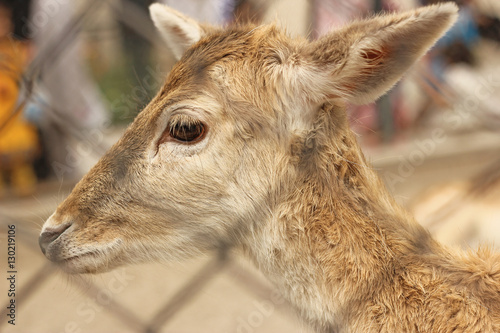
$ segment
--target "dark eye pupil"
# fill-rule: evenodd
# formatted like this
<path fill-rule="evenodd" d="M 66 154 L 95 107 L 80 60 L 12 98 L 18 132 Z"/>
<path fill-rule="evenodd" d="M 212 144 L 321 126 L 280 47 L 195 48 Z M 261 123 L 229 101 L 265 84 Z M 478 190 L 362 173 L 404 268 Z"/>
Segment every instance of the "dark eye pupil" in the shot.
<path fill-rule="evenodd" d="M 196 140 L 202 137 L 204 133 L 204 127 L 202 123 L 194 123 L 190 124 L 176 124 L 170 128 L 170 136 L 175 139 L 184 142 L 191 142 Z"/>

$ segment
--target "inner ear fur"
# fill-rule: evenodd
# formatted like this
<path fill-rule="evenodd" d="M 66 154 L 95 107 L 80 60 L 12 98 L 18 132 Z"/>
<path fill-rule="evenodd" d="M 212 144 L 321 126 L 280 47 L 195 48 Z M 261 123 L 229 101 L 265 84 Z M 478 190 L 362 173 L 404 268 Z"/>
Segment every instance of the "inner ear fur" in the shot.
<path fill-rule="evenodd" d="M 458 8 L 454 3 L 446 3 L 427 7 L 404 13 L 379 16 L 367 20 L 355 22 L 339 30 L 330 33 L 309 45 L 307 52 L 307 56 L 313 67 L 313 71 L 318 74 L 314 79 L 323 84 L 317 89 L 323 89 L 316 94 L 325 99 L 344 98 L 353 103 L 360 104 L 372 102 L 386 92 L 401 78 L 405 71 L 425 53 L 451 26 L 456 21 Z"/>
<path fill-rule="evenodd" d="M 197 42 L 206 34 L 214 29 L 208 25 L 199 23 L 195 20 L 167 6 L 158 3 L 154 3 L 149 8 L 151 17 L 162 38 L 166 41 L 168 46 L 172 51 L 173 55 L 179 60 L 183 54 L 189 47 Z"/>

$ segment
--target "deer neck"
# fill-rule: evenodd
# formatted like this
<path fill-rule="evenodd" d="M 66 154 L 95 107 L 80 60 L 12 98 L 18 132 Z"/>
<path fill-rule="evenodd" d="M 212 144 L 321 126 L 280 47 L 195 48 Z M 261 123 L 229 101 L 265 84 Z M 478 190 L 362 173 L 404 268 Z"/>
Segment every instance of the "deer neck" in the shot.
<path fill-rule="evenodd" d="M 353 320 L 352 315 L 369 307 L 368 300 L 394 278 L 394 272 L 402 269 L 405 261 L 420 255 L 426 256 L 435 250 L 436 245 L 426 231 L 415 222 L 403 209 L 399 207 L 388 193 L 377 175 L 367 164 L 353 134 L 347 127 L 347 119 L 322 108 L 324 117 L 337 119 L 322 119 L 320 127 L 326 132 L 315 132 L 300 145 L 302 156 L 296 167 L 297 172 L 290 190 L 277 207 L 269 221 L 254 233 L 249 248 L 250 255 L 305 317 L 321 331 L 341 331 L 340 327 L 349 326 L 348 322 Z M 327 124 L 336 124 L 329 128 Z"/>

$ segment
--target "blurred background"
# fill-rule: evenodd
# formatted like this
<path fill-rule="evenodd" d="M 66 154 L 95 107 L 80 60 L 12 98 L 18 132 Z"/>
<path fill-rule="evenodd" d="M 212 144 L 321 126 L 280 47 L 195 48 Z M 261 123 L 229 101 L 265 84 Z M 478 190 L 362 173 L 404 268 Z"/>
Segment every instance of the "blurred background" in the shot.
<path fill-rule="evenodd" d="M 289 306 L 254 268 L 236 253 L 222 251 L 181 264 L 154 264 L 123 268 L 93 277 L 68 277 L 46 261 L 38 247 L 37 237 L 43 223 L 78 180 L 121 135 L 126 127 L 158 91 L 176 60 L 157 35 L 146 9 L 153 1 L 137 0 L 0 0 L 0 244 L 6 244 L 8 225 L 16 224 L 18 272 L 16 301 L 18 305 L 16 326 L 9 325 L 2 309 L 0 332 L 312 332 L 295 317 Z M 371 105 L 349 106 L 350 121 L 366 153 L 392 193 L 443 243 L 462 248 L 475 247 L 482 241 L 498 248 L 500 233 L 500 3 L 496 0 L 455 0 L 460 7 L 460 18 L 456 25 L 389 93 Z M 312 40 L 352 20 L 383 11 L 400 11 L 440 1 L 421 0 L 163 0 L 169 5 L 200 21 L 222 25 L 236 21 L 279 22 L 292 35 L 302 35 Z M 0 279 L 0 306 L 6 310 L 8 281 Z M 7 251 L 0 250 L 1 268 L 7 263 Z"/>

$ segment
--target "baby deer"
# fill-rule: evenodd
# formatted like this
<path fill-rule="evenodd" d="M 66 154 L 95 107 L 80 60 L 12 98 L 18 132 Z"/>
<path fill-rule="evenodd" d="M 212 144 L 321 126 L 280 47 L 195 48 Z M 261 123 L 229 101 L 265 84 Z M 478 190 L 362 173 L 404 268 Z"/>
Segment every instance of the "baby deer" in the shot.
<path fill-rule="evenodd" d="M 73 273 L 94 273 L 106 271 L 120 265 L 155 260 L 177 260 L 222 246 L 242 249 L 296 307 L 304 318 L 322 332 L 500 332 L 500 257 L 485 250 L 470 254 L 451 252 L 438 243 L 396 203 L 366 161 L 348 124 L 344 102 L 366 103 L 374 100 L 389 89 L 403 74 L 453 23 L 457 15 L 457 6 L 448 3 L 356 22 L 312 42 L 290 38 L 276 26 L 231 26 L 225 29 L 202 25 L 162 5 L 152 4 L 151 13 L 155 24 L 180 60 L 173 68 L 160 92 L 138 116 L 122 137 L 77 185 L 69 196 L 45 223 L 40 238 L 40 245 L 47 258 Z"/>

